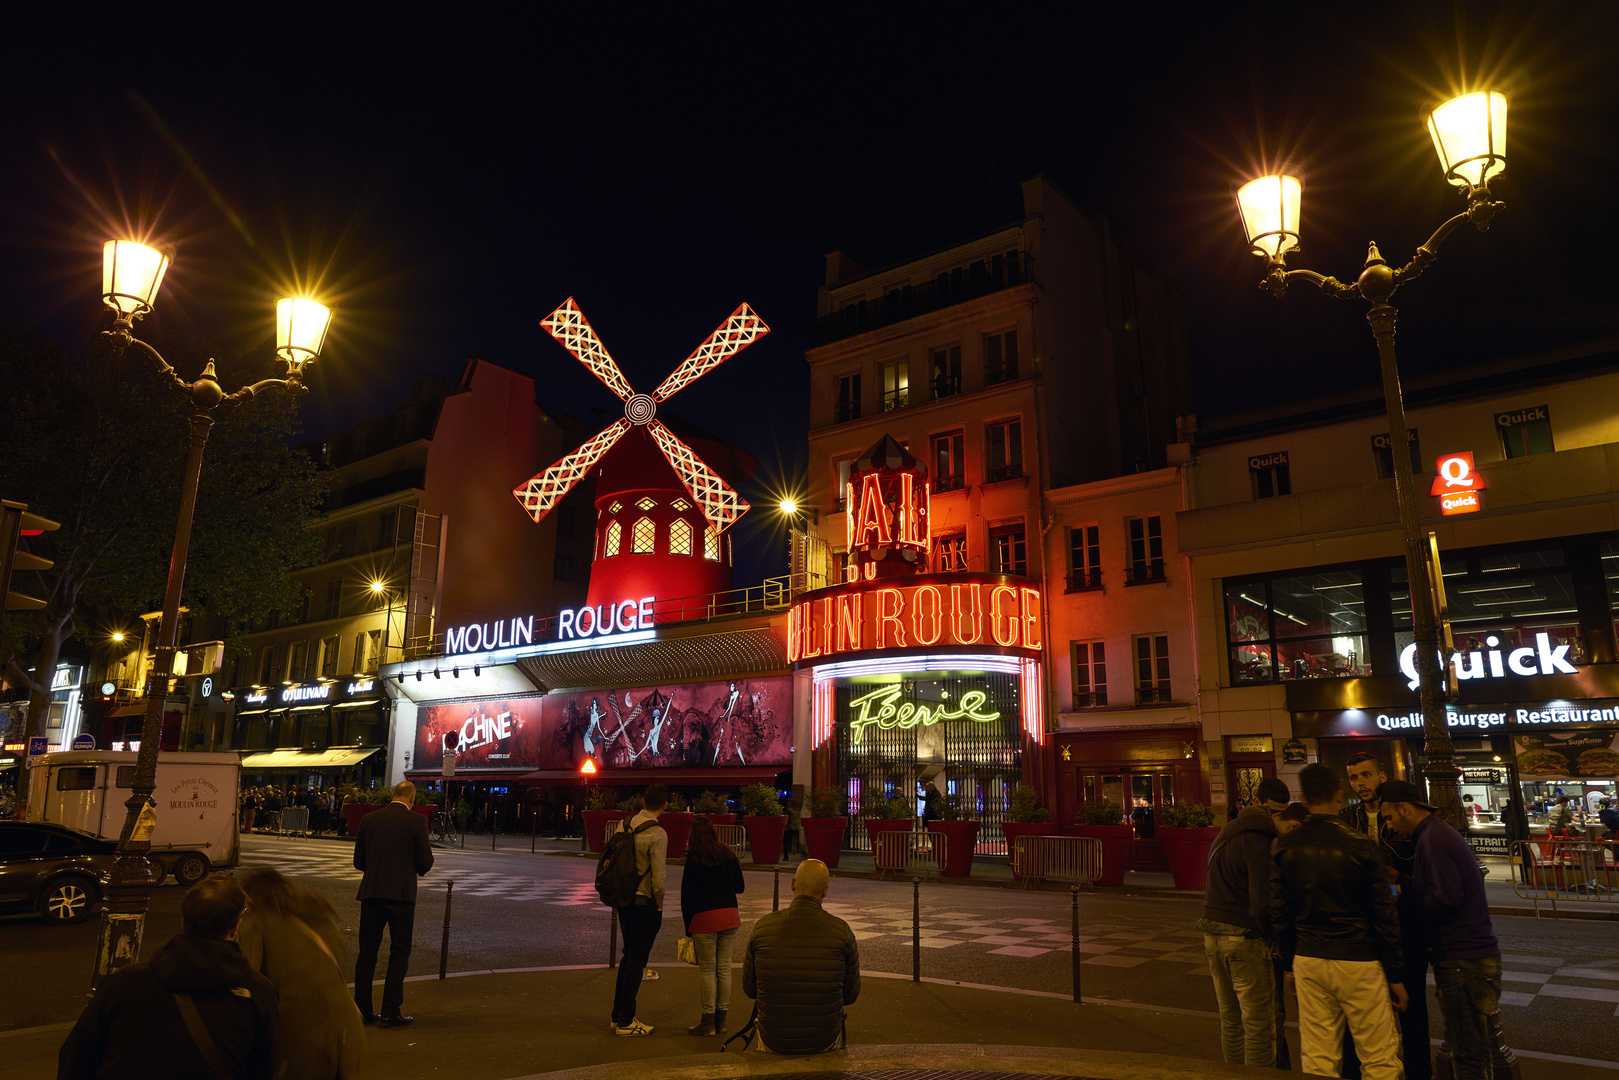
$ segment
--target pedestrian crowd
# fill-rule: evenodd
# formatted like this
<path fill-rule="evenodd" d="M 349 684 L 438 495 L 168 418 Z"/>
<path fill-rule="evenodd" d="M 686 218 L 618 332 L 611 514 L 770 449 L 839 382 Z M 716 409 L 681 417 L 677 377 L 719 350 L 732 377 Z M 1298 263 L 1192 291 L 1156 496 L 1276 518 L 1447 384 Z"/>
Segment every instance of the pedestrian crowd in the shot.
<path fill-rule="evenodd" d="M 1491 924 L 1480 866 L 1463 836 L 1440 818 L 1416 783 L 1389 779 L 1376 758 L 1364 753 L 1351 757 L 1344 777 L 1319 762 L 1305 766 L 1298 778 L 1302 803 L 1290 803 L 1287 784 L 1273 777 L 1260 782 L 1253 802 L 1223 828 L 1211 847 L 1203 916 L 1198 922 L 1221 1016 L 1222 1052 L 1225 1062 L 1288 1069 L 1284 995 L 1298 996 L 1301 1070 L 1327 1076 L 1360 1076 L 1368 1080 L 1429 1080 L 1433 1076 L 1426 988 L 1432 967 L 1455 1080 L 1490 1080 L 1501 983 L 1500 949 Z M 1345 780 L 1358 800 L 1346 806 Z"/>
<path fill-rule="evenodd" d="M 331 832 L 342 835 L 344 831 L 342 808 L 345 802 L 357 801 L 359 789 L 352 784 L 340 787 L 312 785 L 305 786 L 268 784 L 243 789 L 240 799 L 240 828 L 242 832 L 283 832 L 283 812 L 290 807 L 308 809 L 307 831 L 312 834 Z"/>

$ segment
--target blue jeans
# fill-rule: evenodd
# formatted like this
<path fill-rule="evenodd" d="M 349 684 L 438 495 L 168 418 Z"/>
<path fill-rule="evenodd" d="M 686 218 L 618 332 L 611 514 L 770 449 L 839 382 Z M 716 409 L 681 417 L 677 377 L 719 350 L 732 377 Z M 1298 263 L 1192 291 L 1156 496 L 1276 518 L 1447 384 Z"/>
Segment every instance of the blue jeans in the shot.
<path fill-rule="evenodd" d="M 1277 1057 L 1275 1006 L 1276 996 L 1269 944 L 1262 939 L 1242 936 L 1242 928 L 1204 920 L 1198 926 L 1204 930 L 1204 946 L 1220 1011 L 1222 1053 L 1226 1063 L 1274 1067 Z M 1230 929 L 1233 933 L 1210 933 L 1209 928 Z"/>
<path fill-rule="evenodd" d="M 1433 965 L 1446 1038 L 1451 1050 L 1455 1080 L 1491 1080 L 1491 1044 L 1489 1018 L 1497 1013 L 1501 988 L 1501 960 L 1499 956 L 1464 960 L 1436 960 Z"/>
<path fill-rule="evenodd" d="M 728 1011 L 732 979 L 732 948 L 737 929 L 692 935 L 698 963 L 700 994 L 700 1012 L 705 1015 Z"/>

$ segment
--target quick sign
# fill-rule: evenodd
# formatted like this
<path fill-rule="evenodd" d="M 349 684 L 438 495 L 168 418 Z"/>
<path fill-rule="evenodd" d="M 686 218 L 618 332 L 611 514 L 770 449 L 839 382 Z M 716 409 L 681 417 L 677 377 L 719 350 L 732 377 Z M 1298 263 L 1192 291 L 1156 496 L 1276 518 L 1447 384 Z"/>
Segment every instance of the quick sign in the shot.
<path fill-rule="evenodd" d="M 1436 472 L 1429 494 L 1439 497 L 1441 513 L 1446 516 L 1477 512 L 1482 506 L 1480 492 L 1488 486 L 1476 470 L 1472 452 L 1461 452 L 1441 456 L 1436 459 Z"/>
<path fill-rule="evenodd" d="M 1521 647 L 1504 653 L 1499 649 L 1500 639 L 1492 634 L 1484 638 L 1489 651 L 1454 652 L 1451 663 L 1459 680 L 1504 678 L 1509 670 L 1512 674 L 1524 676 L 1562 674 L 1577 674 L 1577 670 L 1567 659 L 1570 645 L 1553 646 L 1547 632 L 1535 634 L 1535 648 Z M 1406 645 L 1400 656 L 1401 671 L 1409 678 L 1409 689 L 1415 689 L 1420 685 L 1415 663 L 1416 644 Z"/>
<path fill-rule="evenodd" d="M 1253 471 L 1260 471 L 1288 465 L 1288 454 L 1285 450 L 1262 455 L 1251 456 L 1248 460 L 1248 467 Z"/>
<path fill-rule="evenodd" d="M 888 579 L 894 584 L 857 587 L 838 587 L 800 600 L 788 613 L 787 652 L 790 663 L 854 652 L 936 646 L 988 646 L 1037 652 L 1043 648 L 1043 610 L 1040 589 L 1007 578 L 953 574 L 926 578 Z"/>
<path fill-rule="evenodd" d="M 1504 412 L 1495 414 L 1495 423 L 1500 428 L 1509 428 L 1528 423 L 1539 421 L 1549 421 L 1549 410 L 1547 406 L 1541 405 L 1508 412 Z"/>

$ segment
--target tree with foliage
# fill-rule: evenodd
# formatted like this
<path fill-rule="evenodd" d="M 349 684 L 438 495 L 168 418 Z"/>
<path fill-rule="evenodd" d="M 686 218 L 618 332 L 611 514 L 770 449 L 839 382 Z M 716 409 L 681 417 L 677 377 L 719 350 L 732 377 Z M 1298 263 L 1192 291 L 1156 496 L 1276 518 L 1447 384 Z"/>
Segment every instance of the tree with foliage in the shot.
<path fill-rule="evenodd" d="M 51 697 L 50 684 L 63 647 L 81 623 L 111 626 L 161 605 L 172 547 L 189 436 L 189 403 L 138 349 L 117 354 L 103 338 L 82 356 L 66 355 L 49 340 L 0 331 L 0 405 L 17 435 L 0 458 L 0 494 L 60 523 L 62 528 L 25 540 L 30 552 L 54 561 L 51 568 L 18 576 L 24 591 L 47 601 L 39 611 L 10 613 L 0 623 L 0 666 L 8 682 L 28 689 L 31 703 L 16 739 L 41 730 Z M 291 446 L 300 429 L 296 403 L 276 391 L 216 411 L 204 459 L 182 603 L 215 618 L 232 637 L 244 623 L 296 605 L 302 592 L 291 572 L 316 560 L 317 542 L 306 524 L 321 511 L 327 485 L 311 458 Z M 228 387 L 270 372 L 268 351 L 224 363 L 220 380 Z M 182 361 L 182 374 L 194 377 L 201 366 Z M 26 769 L 18 785 L 19 812 L 26 788 Z"/>

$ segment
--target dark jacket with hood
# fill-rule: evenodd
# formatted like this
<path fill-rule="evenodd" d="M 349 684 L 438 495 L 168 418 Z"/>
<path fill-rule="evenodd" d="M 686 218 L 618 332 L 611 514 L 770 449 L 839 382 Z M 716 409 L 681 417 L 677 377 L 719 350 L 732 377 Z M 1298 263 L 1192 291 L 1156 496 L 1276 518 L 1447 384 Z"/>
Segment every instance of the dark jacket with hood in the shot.
<path fill-rule="evenodd" d="M 1271 847 L 1278 834 L 1268 809 L 1260 804 L 1247 807 L 1223 828 L 1211 848 L 1203 914 L 1206 920 L 1243 927 L 1253 937 L 1270 938 L 1270 903 Z"/>
<path fill-rule="evenodd" d="M 278 994 L 271 982 L 251 968 L 235 942 L 180 934 L 169 941 L 148 963 L 127 967 L 107 976 L 65 1041 L 59 1054 L 58 1080 L 216 1080 L 186 1026 L 173 994 L 189 994 L 222 1059 L 241 1080 L 270 1080 L 276 1057 Z"/>
<path fill-rule="evenodd" d="M 861 989 L 858 949 L 853 932 L 845 921 L 824 911 L 819 899 L 798 895 L 787 909 L 761 916 L 754 927 L 745 954 L 743 977 L 744 992 L 757 1000 L 760 1040 L 772 1051 L 783 1054 L 813 1054 L 832 1049 L 841 1034 L 844 1007 L 855 1002 Z"/>

